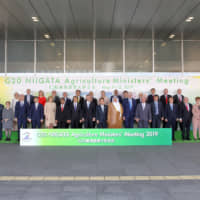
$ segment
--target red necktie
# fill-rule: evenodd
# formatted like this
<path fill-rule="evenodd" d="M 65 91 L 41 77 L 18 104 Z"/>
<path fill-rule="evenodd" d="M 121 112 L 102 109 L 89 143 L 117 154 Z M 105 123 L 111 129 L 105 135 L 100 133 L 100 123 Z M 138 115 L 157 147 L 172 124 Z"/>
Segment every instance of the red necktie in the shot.
<path fill-rule="evenodd" d="M 166 105 L 168 102 L 168 97 L 166 95 Z"/>
<path fill-rule="evenodd" d="M 64 108 L 63 104 L 62 106 L 61 104 L 61 112 L 63 112 Z"/>
<path fill-rule="evenodd" d="M 189 113 L 189 108 L 187 104 L 186 105 L 187 110 Z"/>

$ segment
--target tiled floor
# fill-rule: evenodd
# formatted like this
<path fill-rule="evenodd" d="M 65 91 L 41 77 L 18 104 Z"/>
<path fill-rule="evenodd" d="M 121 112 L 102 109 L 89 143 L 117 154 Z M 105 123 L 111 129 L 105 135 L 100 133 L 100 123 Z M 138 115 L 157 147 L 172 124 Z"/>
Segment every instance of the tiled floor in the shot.
<path fill-rule="evenodd" d="M 93 147 L 22 147 L 12 144 L 0 144 L 0 176 L 168 176 L 191 175 L 200 175 L 200 144 L 175 144 L 171 147 Z M 91 200 L 152 200 L 187 200 L 195 200 L 200 198 L 200 180 L 170 180 L 160 181 L 155 181 L 67 181 L 51 181 L 47 182 L 17 181 L 4 181 L 0 182 L 0 200 L 19 199 L 29 200 L 30 199 L 44 199 Z"/>

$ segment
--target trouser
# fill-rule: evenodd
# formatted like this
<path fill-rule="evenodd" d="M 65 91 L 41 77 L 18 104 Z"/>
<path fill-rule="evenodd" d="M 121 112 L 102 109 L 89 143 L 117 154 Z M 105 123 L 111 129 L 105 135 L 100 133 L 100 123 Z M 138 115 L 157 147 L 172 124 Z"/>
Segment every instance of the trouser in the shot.
<path fill-rule="evenodd" d="M 159 115 L 154 115 L 152 119 L 152 128 L 160 128 L 161 124 L 161 119 Z"/>
<path fill-rule="evenodd" d="M 184 120 L 182 123 L 182 139 L 190 139 L 190 130 L 191 120 Z"/>
<path fill-rule="evenodd" d="M 72 120 L 71 123 L 71 128 L 80 128 L 80 125 L 79 120 Z"/>
<path fill-rule="evenodd" d="M 0 141 L 2 138 L 2 123 L 0 119 Z"/>
<path fill-rule="evenodd" d="M 32 120 L 32 126 L 33 130 L 35 128 L 41 128 L 41 122 L 37 120 Z"/>
<path fill-rule="evenodd" d="M 199 132 L 199 139 L 200 137 L 200 121 L 195 119 L 193 119 L 193 135 L 196 140 L 197 138 L 197 129 Z"/>
<path fill-rule="evenodd" d="M 176 130 L 178 129 L 178 123 L 182 132 L 183 130 L 183 123 L 178 122 L 176 121 L 175 131 Z"/>
<path fill-rule="evenodd" d="M 105 122 L 99 122 L 99 124 L 97 124 L 97 128 L 107 128 L 107 123 Z"/>
<path fill-rule="evenodd" d="M 140 120 L 139 119 L 138 128 L 148 128 L 148 121 Z"/>
<path fill-rule="evenodd" d="M 128 117 L 124 119 L 126 120 L 124 122 L 125 128 L 133 128 L 134 126 L 134 121 L 133 117 Z"/>
<path fill-rule="evenodd" d="M 174 141 L 175 137 L 175 130 L 176 124 L 176 120 L 174 119 L 175 120 L 171 120 L 166 123 L 166 128 L 172 128 L 172 138 Z"/>
<path fill-rule="evenodd" d="M 20 139 L 20 131 L 21 127 L 26 128 L 27 128 L 27 120 L 25 119 L 22 120 L 18 119 L 18 142 Z"/>
<path fill-rule="evenodd" d="M 84 126 L 86 128 L 93 128 L 93 124 L 92 120 L 88 119 L 85 119 Z"/>
<path fill-rule="evenodd" d="M 68 128 L 69 126 L 65 121 L 62 121 L 58 122 L 58 128 Z"/>

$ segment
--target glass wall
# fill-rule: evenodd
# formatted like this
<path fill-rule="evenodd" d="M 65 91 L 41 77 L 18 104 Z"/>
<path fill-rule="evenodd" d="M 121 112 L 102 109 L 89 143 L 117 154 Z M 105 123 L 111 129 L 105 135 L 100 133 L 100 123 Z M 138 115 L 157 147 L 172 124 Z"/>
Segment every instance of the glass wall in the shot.
<path fill-rule="evenodd" d="M 30 73 L 34 72 L 34 42 L 32 41 L 8 41 L 7 46 L 7 72 L 10 73 L 17 73 L 30 72 Z"/>
<path fill-rule="evenodd" d="M 137 40 L 126 40 L 126 43 L 125 48 L 126 46 L 125 54 L 125 58 L 126 66 L 125 71 L 128 72 L 152 72 L 152 42 L 151 40 L 147 41 Z"/>
<path fill-rule="evenodd" d="M 96 40 L 96 47 L 95 51 L 96 59 L 96 72 L 122 72 L 123 70 L 123 55 L 122 44 L 122 40 Z"/>
<path fill-rule="evenodd" d="M 4 66 L 5 62 L 5 52 L 4 45 L 4 41 L 0 40 L 0 73 L 4 73 L 4 69 L 5 65 Z"/>
<path fill-rule="evenodd" d="M 137 40 L 128 39 L 124 41 L 119 39 L 107 39 L 85 40 L 82 39 L 78 40 L 39 40 L 35 41 L 31 40 L 24 41 L 20 40 L 7 40 L 7 48 L 5 48 L 6 41 L 2 40 L 0 42 L 0 73 L 60 73 L 107 72 L 183 72 L 200 72 L 200 41 L 190 41 L 170 40 L 165 41 L 159 40 L 154 41 L 141 39 Z M 5 59 L 5 50 L 7 49 L 7 56 Z"/>
<path fill-rule="evenodd" d="M 155 59 L 155 72 L 181 72 L 181 41 L 177 41 L 173 40 L 171 41 L 155 41 L 155 49 L 154 53 Z"/>
<path fill-rule="evenodd" d="M 65 71 L 68 72 L 92 72 L 93 70 L 93 41 L 91 40 L 67 40 L 66 43 L 66 67 Z"/>
<path fill-rule="evenodd" d="M 38 41 L 37 44 L 37 54 L 36 52 L 37 58 L 37 63 L 36 72 L 50 73 L 57 72 L 64 72 L 63 67 L 64 69 L 64 64 L 63 66 L 64 60 L 63 56 L 64 52 L 64 45 L 63 41 L 54 41 L 46 40 L 44 41 Z"/>
<path fill-rule="evenodd" d="M 200 41 L 185 41 L 184 44 L 184 68 L 185 72 L 200 72 Z"/>

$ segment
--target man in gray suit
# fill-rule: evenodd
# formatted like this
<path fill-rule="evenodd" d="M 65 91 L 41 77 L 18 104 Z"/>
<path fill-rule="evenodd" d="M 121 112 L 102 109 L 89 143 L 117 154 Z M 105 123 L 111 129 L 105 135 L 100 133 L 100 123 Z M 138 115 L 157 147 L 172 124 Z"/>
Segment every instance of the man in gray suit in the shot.
<path fill-rule="evenodd" d="M 136 121 L 138 124 L 138 128 L 148 128 L 148 123 L 151 123 L 152 119 L 151 108 L 150 104 L 147 104 L 146 101 L 146 96 L 143 95 L 141 99 L 141 103 L 138 104 L 136 110 L 136 118 L 135 116 Z"/>

